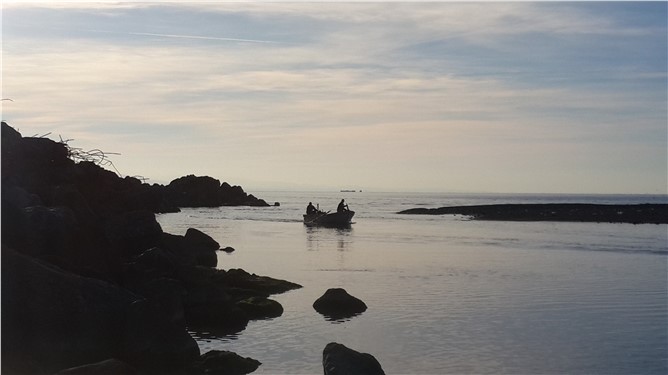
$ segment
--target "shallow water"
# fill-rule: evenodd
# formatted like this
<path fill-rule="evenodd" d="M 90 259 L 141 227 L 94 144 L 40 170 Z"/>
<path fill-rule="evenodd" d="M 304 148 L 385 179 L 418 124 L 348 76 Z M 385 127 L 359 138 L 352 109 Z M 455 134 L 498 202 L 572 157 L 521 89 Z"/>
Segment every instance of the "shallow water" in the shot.
<path fill-rule="evenodd" d="M 221 245 L 235 247 L 234 254 L 219 253 L 219 268 L 237 268 L 302 284 L 304 288 L 272 297 L 281 303 L 286 311 L 277 319 L 251 322 L 241 334 L 219 337 L 194 332 L 202 351 L 214 349 L 228 350 L 262 361 L 258 374 L 322 374 L 322 349 L 331 340 L 375 356 L 388 374 L 627 374 L 631 373 L 662 374 L 668 373 L 668 293 L 666 279 L 668 268 L 668 226 L 588 223 L 541 223 L 472 221 L 462 217 L 395 215 L 398 210 L 419 206 L 436 207 L 461 204 L 586 202 L 591 203 L 665 203 L 665 196 L 630 196 L 464 195 L 349 193 L 292 193 L 268 192 L 254 194 L 270 202 L 281 201 L 281 207 L 243 208 L 184 209 L 182 213 L 157 216 L 165 232 L 181 234 L 193 226 L 213 236 Z M 327 288 L 342 287 L 368 304 L 368 311 L 345 321 L 331 322 L 313 310 L 311 305 Z M 334 208 L 342 196 L 357 214 L 351 229 L 307 228 L 299 221 L 309 200 L 325 209 Z"/>

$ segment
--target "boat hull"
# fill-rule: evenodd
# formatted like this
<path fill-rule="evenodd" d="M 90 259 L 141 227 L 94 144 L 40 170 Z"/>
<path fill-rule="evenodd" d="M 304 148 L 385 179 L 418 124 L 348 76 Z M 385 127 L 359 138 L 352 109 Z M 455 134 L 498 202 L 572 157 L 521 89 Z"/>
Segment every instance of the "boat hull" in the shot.
<path fill-rule="evenodd" d="M 354 211 L 347 210 L 347 211 L 332 213 L 318 212 L 311 214 L 307 214 L 303 215 L 304 219 L 304 224 L 308 226 L 338 227 L 349 227 L 351 224 L 351 220 L 355 213 Z"/>

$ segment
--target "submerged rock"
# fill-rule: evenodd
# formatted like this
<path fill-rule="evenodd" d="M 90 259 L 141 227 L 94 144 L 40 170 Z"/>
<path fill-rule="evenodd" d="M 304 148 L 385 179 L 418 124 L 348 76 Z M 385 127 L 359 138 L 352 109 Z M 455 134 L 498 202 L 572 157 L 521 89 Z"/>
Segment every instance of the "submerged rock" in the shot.
<path fill-rule="evenodd" d="M 367 307 L 365 303 L 359 299 L 349 294 L 343 288 L 332 288 L 327 290 L 324 294 L 313 303 L 313 308 L 326 317 L 332 319 L 340 319 L 354 316 L 366 311 Z"/>
<path fill-rule="evenodd" d="M 347 375 L 351 374 L 360 375 L 383 375 L 385 374 L 379 362 L 371 354 L 358 352 L 343 345 L 335 342 L 328 343 L 323 351 L 323 367 L 325 375 Z"/>

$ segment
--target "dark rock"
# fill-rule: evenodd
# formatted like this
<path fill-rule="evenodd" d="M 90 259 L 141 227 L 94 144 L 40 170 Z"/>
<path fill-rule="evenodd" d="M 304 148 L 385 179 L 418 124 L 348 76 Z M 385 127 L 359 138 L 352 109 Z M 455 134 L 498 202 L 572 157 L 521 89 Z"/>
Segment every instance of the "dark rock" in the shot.
<path fill-rule="evenodd" d="M 154 277 L 163 277 L 176 278 L 179 262 L 177 256 L 168 251 L 158 247 L 154 247 L 145 251 L 135 258 L 135 263 L 139 268 L 140 272 L 154 275 Z"/>
<path fill-rule="evenodd" d="M 193 366 L 195 373 L 202 374 L 233 375 L 244 375 L 254 372 L 262 363 L 252 358 L 244 358 L 235 353 L 227 351 L 212 350 L 202 355 L 199 360 L 195 362 Z"/>
<path fill-rule="evenodd" d="M 365 303 L 357 298 L 348 294 L 343 288 L 332 288 L 327 290 L 324 294 L 313 303 L 313 307 L 316 311 L 333 320 L 351 317 L 359 314 L 365 311 L 367 307 Z"/>
<path fill-rule="evenodd" d="M 3 247 L 2 252 L 2 328 L 3 340 L 11 345 L 2 345 L 2 363 L 8 362 L 7 368 L 20 368 L 22 362 L 37 363 L 46 373 L 112 358 L 121 359 L 137 367 L 162 365 L 183 366 L 194 360 L 199 354 L 197 344 L 187 333 L 184 328 L 165 318 L 163 305 L 143 299 L 128 291 L 103 281 L 78 276 Z"/>
<path fill-rule="evenodd" d="M 127 314 L 127 322 L 121 336 L 121 353 L 117 356 L 138 367 L 163 372 L 171 371 L 175 368 L 186 368 L 200 355 L 199 348 L 196 342 L 188 333 L 183 325 L 179 325 L 178 310 L 168 311 L 166 315 L 164 299 L 157 298 L 139 300 L 132 303 Z"/>
<path fill-rule="evenodd" d="M 13 194 L 7 194 L 8 189 L 3 183 L 2 188 L 2 207 L 0 224 L 1 224 L 2 243 L 10 247 L 17 249 L 26 249 L 28 246 L 28 220 L 23 205 L 16 200 Z"/>
<path fill-rule="evenodd" d="M 183 284 L 187 291 L 184 301 L 184 306 L 187 323 L 190 329 L 200 331 L 215 332 L 221 334 L 236 333 L 243 329 L 251 318 L 265 318 L 276 315 L 279 308 L 274 302 L 267 302 L 262 306 L 250 306 L 246 304 L 238 304 L 243 300 L 255 297 L 267 298 L 270 294 L 283 292 L 302 286 L 282 280 L 259 276 L 250 274 L 242 270 L 233 270 L 227 271 L 198 266 L 180 267 L 178 278 Z"/>
<path fill-rule="evenodd" d="M 224 206 L 245 206 L 268 207 L 269 205 L 263 200 L 247 194 L 240 186 L 232 186 L 226 182 L 223 182 L 219 189 L 219 193 L 221 200 L 221 204 Z"/>
<path fill-rule="evenodd" d="M 216 267 L 218 261 L 216 252 L 220 247 L 217 242 L 207 235 L 192 228 L 188 230 L 189 236 L 189 241 L 187 242 L 184 236 L 163 233 L 160 240 L 160 247 L 161 247 L 176 255 L 180 260 L 181 264 L 189 265 L 191 266 L 196 265 L 208 267 Z M 223 251 L 228 251 L 229 250 L 223 249 Z"/>
<path fill-rule="evenodd" d="M 157 184 L 149 185 L 134 177 L 123 177 L 101 167 L 95 158 L 81 161 L 79 153 L 64 142 L 57 142 L 44 138 L 26 138 L 3 122 L 2 127 L 2 284 L 2 333 L 2 372 L 10 374 L 50 374 L 63 369 L 116 358 L 145 373 L 182 373 L 200 356 L 197 344 L 187 333 L 185 326 L 204 325 L 208 332 L 242 330 L 247 323 L 250 315 L 237 304 L 246 298 L 266 296 L 300 287 L 294 283 L 250 274 L 242 270 L 216 270 L 218 243 L 202 232 L 191 230 L 184 236 L 165 234 L 155 219 L 154 212 L 178 212 L 178 206 L 267 205 L 264 201 L 246 193 L 241 188 L 207 177 L 186 176 L 167 186 Z M 269 311 L 252 316 L 268 316 Z"/>
<path fill-rule="evenodd" d="M 146 285 L 157 279 L 178 279 L 179 260 L 176 256 L 169 252 L 160 248 L 155 247 L 145 251 L 131 261 L 123 265 L 119 278 L 119 283 L 126 288 L 142 295 L 146 295 L 143 291 Z"/>
<path fill-rule="evenodd" d="M 98 218 L 89 205 L 86 199 L 77 188 L 75 185 L 71 184 L 56 186 L 52 191 L 52 195 L 50 200 L 50 204 L 56 206 L 65 206 L 72 209 L 79 222 L 84 223 L 91 223 L 97 220 Z"/>
<path fill-rule="evenodd" d="M 265 294 L 270 294 L 283 293 L 290 290 L 301 288 L 301 285 L 287 281 L 264 276 L 259 276 L 255 274 L 251 274 L 242 269 L 231 269 L 227 271 L 218 270 L 215 276 L 217 281 L 226 286 L 231 287 L 250 290 Z"/>
<path fill-rule="evenodd" d="M 186 232 L 184 239 L 185 239 L 185 246 L 197 250 L 203 249 L 204 250 L 218 250 L 220 246 L 217 241 L 216 241 L 208 235 L 194 228 L 189 228 Z"/>
<path fill-rule="evenodd" d="M 221 205 L 221 200 L 219 195 L 220 181 L 208 176 L 200 176 L 188 175 L 176 179 L 170 182 L 166 187 L 167 196 L 169 200 L 179 207 L 217 207 Z"/>
<path fill-rule="evenodd" d="M 39 206 L 43 205 L 38 195 L 29 193 L 24 189 L 17 186 L 9 186 L 7 187 L 3 186 L 2 193 L 2 198 L 3 202 L 11 202 L 11 204 L 19 208 L 24 208 L 34 206 Z"/>
<path fill-rule="evenodd" d="M 187 294 L 184 301 L 184 305 L 187 307 L 196 306 L 208 306 L 225 303 L 233 302 L 225 287 L 211 282 L 205 283 L 207 284 L 191 285 L 187 290 Z"/>
<path fill-rule="evenodd" d="M 160 241 L 161 246 L 168 250 L 181 259 L 182 263 L 189 265 L 195 265 L 216 268 L 218 259 L 216 251 L 220 249 L 220 245 L 208 235 L 194 228 L 189 228 L 184 236 L 169 234 L 162 234 Z"/>
<path fill-rule="evenodd" d="M 15 358 L 26 357 L 52 371 L 98 361 L 118 354 L 119 345 L 118 336 L 124 329 L 124 311 L 137 297 L 125 291 L 103 282 L 76 276 L 17 253 L 7 248 L 2 248 L 2 330 L 3 340 L 12 345 L 3 345 L 2 362 L 11 361 Z"/>
<path fill-rule="evenodd" d="M 187 293 L 179 281 L 168 278 L 157 278 L 143 284 L 135 291 L 157 306 L 160 312 L 161 318 L 170 323 L 181 327 L 185 326 L 184 303 Z"/>
<path fill-rule="evenodd" d="M 117 359 L 109 359 L 100 362 L 84 365 L 63 370 L 57 373 L 56 375 L 139 375 L 138 370 L 126 363 Z"/>
<path fill-rule="evenodd" d="M 400 211 L 399 214 L 440 215 L 448 214 L 469 216 L 477 220 L 522 221 L 554 221 L 577 222 L 603 222 L 640 224 L 644 223 L 659 224 L 668 224 L 668 204 L 640 204 L 618 205 L 594 204 L 558 204 L 505 204 L 458 206 L 435 208 L 416 208 Z"/>
<path fill-rule="evenodd" d="M 247 205 L 253 207 L 269 207 L 268 203 L 262 199 L 260 199 L 251 194 L 249 194 L 246 199 L 244 205 Z"/>
<path fill-rule="evenodd" d="M 384 372 L 379 362 L 371 354 L 358 352 L 338 343 L 332 342 L 327 344 L 323 351 L 323 366 L 325 375 L 347 375 L 351 374 L 360 375 L 384 375 Z"/>
<path fill-rule="evenodd" d="M 228 289 L 225 285 L 215 282 L 214 277 L 218 270 L 199 266 L 181 267 L 179 277 L 186 289 L 186 294 L 184 298 L 184 307 L 187 324 L 191 330 L 213 332 L 217 334 L 228 334 L 237 333 L 243 330 L 250 319 L 246 313 L 235 304 L 235 300 L 228 294 Z"/>
<path fill-rule="evenodd" d="M 124 212 L 117 215 L 108 220 L 105 225 L 105 234 L 107 239 L 112 245 L 120 250 L 122 255 L 128 256 L 140 254 L 146 250 L 158 245 L 163 232 L 153 213 L 146 210 Z"/>
<path fill-rule="evenodd" d="M 253 297 L 237 302 L 237 306 L 246 312 L 250 319 L 262 319 L 273 318 L 281 316 L 283 312 L 283 308 L 281 304 L 276 301 L 267 298 L 259 297 Z"/>
<path fill-rule="evenodd" d="M 59 207 L 51 208 L 40 206 L 28 207 L 24 209 L 27 227 L 25 230 L 27 234 L 25 251 L 29 254 L 36 256 L 60 255 L 66 253 L 69 248 L 75 247 L 77 236 L 77 221 L 72 210 L 67 207 Z"/>
<path fill-rule="evenodd" d="M 231 247 L 227 246 L 229 247 L 222 248 L 221 251 L 228 253 L 231 253 L 235 251 L 235 249 Z"/>
<path fill-rule="evenodd" d="M 185 315 L 189 329 L 197 331 L 204 331 L 213 333 L 217 335 L 225 335 L 238 333 L 245 329 L 250 319 L 247 313 L 235 304 L 233 302 L 204 304 L 185 307 Z"/>

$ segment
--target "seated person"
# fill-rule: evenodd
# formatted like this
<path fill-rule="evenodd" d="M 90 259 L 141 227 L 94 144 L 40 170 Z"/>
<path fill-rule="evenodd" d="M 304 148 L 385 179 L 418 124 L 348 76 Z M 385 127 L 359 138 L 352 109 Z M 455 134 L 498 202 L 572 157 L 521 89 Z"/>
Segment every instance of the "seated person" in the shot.
<path fill-rule="evenodd" d="M 317 210 L 310 201 L 307 207 L 306 212 L 308 214 L 312 214 L 317 212 Z"/>
<path fill-rule="evenodd" d="M 342 199 L 337 208 L 337 212 L 341 212 L 348 211 L 349 209 L 347 203 L 346 205 L 344 199 Z"/>

